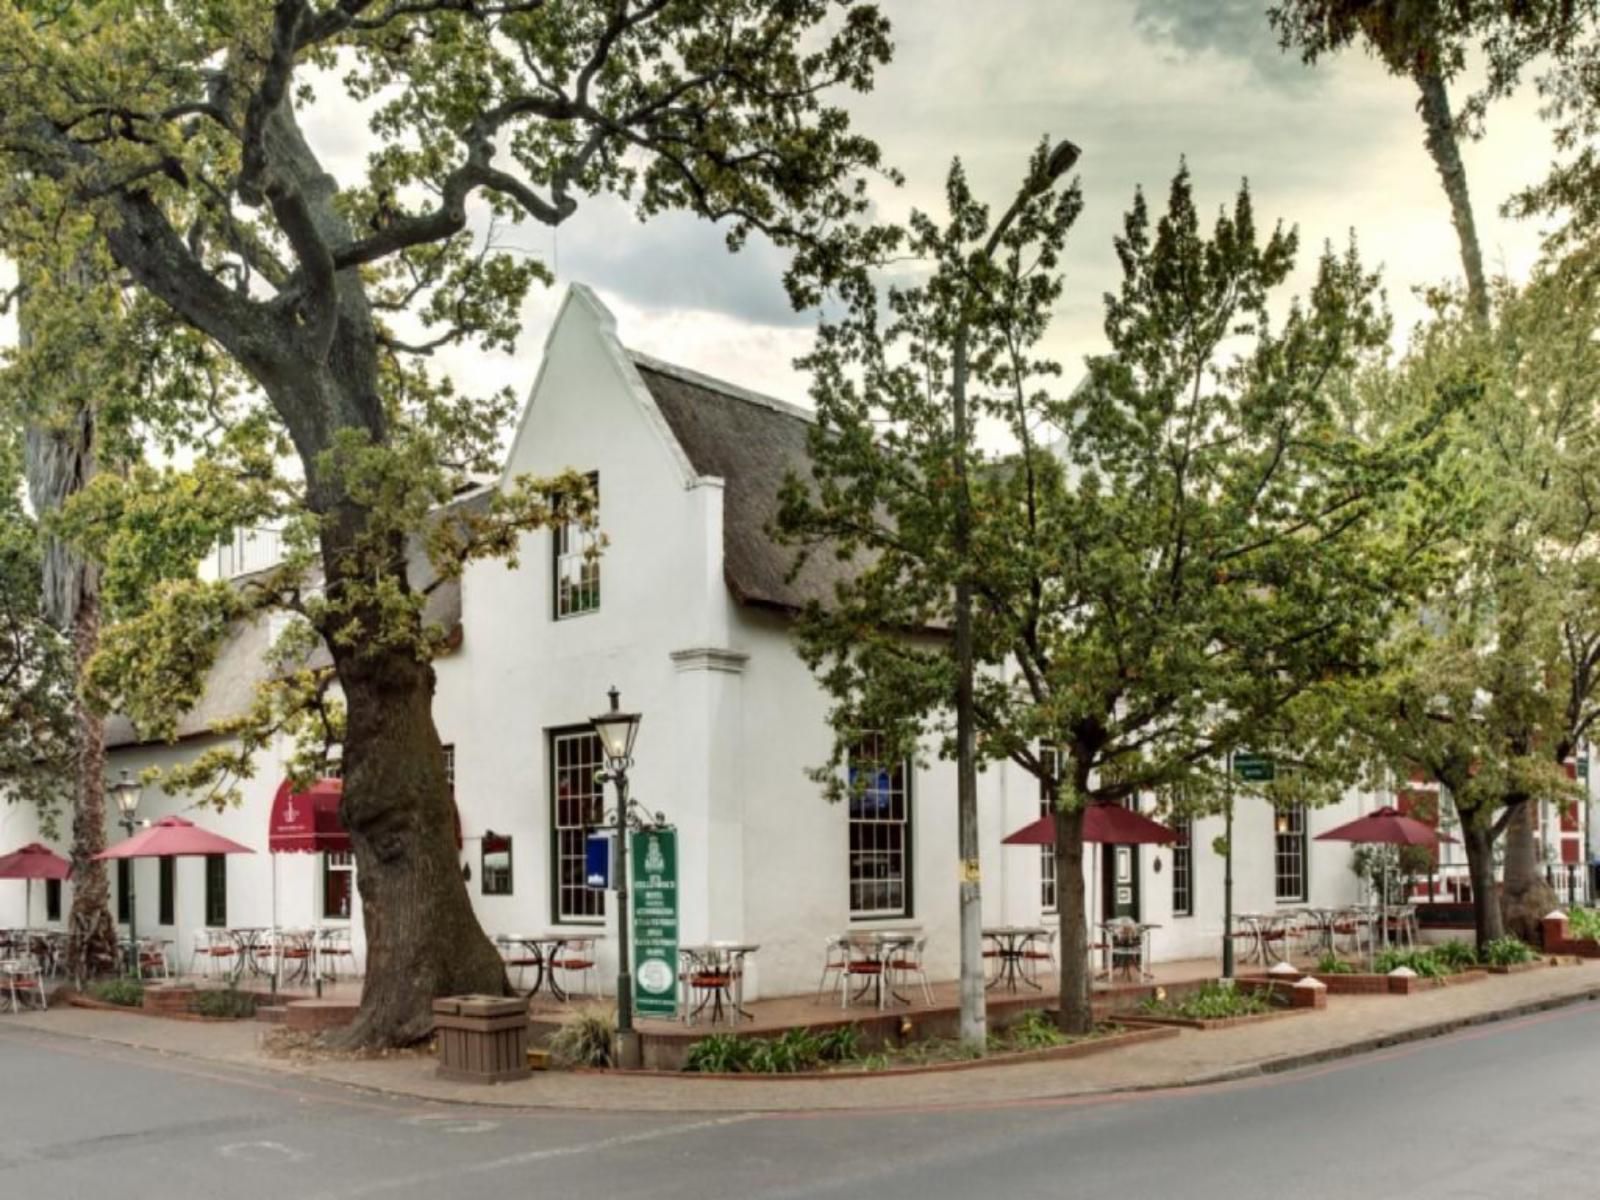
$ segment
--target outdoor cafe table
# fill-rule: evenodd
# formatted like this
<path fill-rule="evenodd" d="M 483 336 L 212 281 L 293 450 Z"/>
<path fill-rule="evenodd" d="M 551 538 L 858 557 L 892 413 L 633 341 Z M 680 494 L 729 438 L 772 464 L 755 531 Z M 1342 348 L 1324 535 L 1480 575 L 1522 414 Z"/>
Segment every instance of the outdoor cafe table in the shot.
<path fill-rule="evenodd" d="M 1246 927 L 1246 931 L 1252 939 L 1252 945 L 1245 951 L 1245 960 L 1252 958 L 1261 963 L 1288 961 L 1288 942 L 1297 917 L 1290 913 L 1240 913 L 1234 918 Z M 1283 944 L 1281 950 L 1275 947 L 1279 943 Z"/>
<path fill-rule="evenodd" d="M 986 986 L 991 989 L 1004 984 L 1008 991 L 1017 992 L 1019 982 L 1040 991 L 1041 985 L 1029 978 L 1023 968 L 1026 951 L 1033 940 L 1049 935 L 1044 926 L 996 926 L 983 928 L 982 936 L 993 943 L 999 966 L 995 976 Z"/>
<path fill-rule="evenodd" d="M 682 978 L 688 986 L 684 998 L 684 1022 L 691 1023 L 710 1004 L 712 1008 L 711 1020 L 714 1025 L 726 1014 L 735 1025 L 740 1017 L 752 1018 L 753 1014 L 743 1008 L 744 959 L 760 950 L 759 944 L 730 941 L 713 941 L 679 948 Z M 704 993 L 692 1010 L 689 1004 L 695 989 Z"/>
<path fill-rule="evenodd" d="M 867 931 L 853 930 L 842 936 L 853 962 L 863 964 L 871 968 L 860 973 L 868 975 L 868 981 L 852 995 L 847 986 L 843 993 L 846 1000 L 853 1002 L 865 995 L 869 988 L 876 987 L 876 1007 L 885 1009 L 891 996 L 900 1003 L 909 1004 L 909 999 L 893 991 L 886 979 L 895 953 L 915 944 L 922 935 L 920 929 L 898 928 Z"/>
<path fill-rule="evenodd" d="M 1335 927 L 1343 910 L 1336 908 L 1308 907 L 1299 910 L 1315 931 L 1316 939 L 1313 948 L 1321 951 L 1327 955 L 1335 952 L 1334 939 Z"/>
<path fill-rule="evenodd" d="M 260 964 L 258 953 L 265 948 L 263 944 L 264 936 L 272 932 L 271 927 L 230 927 L 223 931 L 234 941 L 238 951 L 233 968 L 233 978 L 236 983 L 247 969 L 252 975 L 261 976 L 270 973 Z"/>
<path fill-rule="evenodd" d="M 534 986 L 525 994 L 531 996 L 537 993 L 547 984 L 550 995 L 555 999 L 564 1002 L 568 997 L 555 978 L 554 966 L 564 947 L 570 942 L 603 940 L 604 935 L 597 933 L 563 933 L 548 932 L 536 934 L 511 933 L 498 935 L 494 940 L 500 948 L 518 946 L 525 949 L 534 961 L 535 975 Z"/>

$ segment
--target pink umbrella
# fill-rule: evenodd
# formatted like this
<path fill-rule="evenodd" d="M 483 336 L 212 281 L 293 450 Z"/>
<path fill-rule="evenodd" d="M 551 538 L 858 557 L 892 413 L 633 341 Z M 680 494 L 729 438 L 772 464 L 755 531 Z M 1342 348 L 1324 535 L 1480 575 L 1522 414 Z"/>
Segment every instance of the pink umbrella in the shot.
<path fill-rule="evenodd" d="M 40 843 L 31 843 L 9 854 L 0 857 L 0 878 L 26 880 L 26 892 L 24 926 L 31 922 L 31 884 L 34 879 L 63 880 L 70 877 L 70 862 L 56 854 Z"/>
<path fill-rule="evenodd" d="M 254 854 L 253 850 L 241 844 L 203 829 L 180 817 L 170 816 L 161 819 L 139 833 L 94 857 L 98 860 L 200 856 L 241 853 Z"/>

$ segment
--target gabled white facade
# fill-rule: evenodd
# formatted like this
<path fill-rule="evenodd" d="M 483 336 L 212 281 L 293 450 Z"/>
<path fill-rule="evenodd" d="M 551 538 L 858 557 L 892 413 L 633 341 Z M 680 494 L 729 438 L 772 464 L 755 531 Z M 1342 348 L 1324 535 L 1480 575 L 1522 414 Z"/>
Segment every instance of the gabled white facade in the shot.
<path fill-rule="evenodd" d="M 559 928 L 601 934 L 601 981 L 615 977 L 615 906 L 599 924 L 560 919 L 553 887 L 552 740 L 605 708 L 607 688 L 619 687 L 624 708 L 643 712 L 632 781 L 634 800 L 679 828 L 682 940 L 737 939 L 761 945 L 750 961 L 749 996 L 803 993 L 816 985 L 825 936 L 854 927 L 917 925 L 927 935 L 929 970 L 937 978 L 956 974 L 958 866 L 953 768 L 930 754 L 911 782 L 909 912 L 893 918 L 851 919 L 848 812 L 825 801 L 806 771 L 828 758 L 827 700 L 794 651 L 788 618 L 776 610 L 739 603 L 724 577 L 724 480 L 699 475 L 616 332 L 612 316 L 587 288 L 573 287 L 561 309 L 506 464 L 502 487 L 521 474 L 548 475 L 568 468 L 599 474 L 599 522 L 607 538 L 598 611 L 556 619 L 551 532 L 525 535 L 517 564 L 474 564 L 462 579 L 462 641 L 437 666 L 436 720 L 442 740 L 453 748 L 469 890 L 486 931 L 525 934 Z M 1235 912 L 1355 902 L 1359 892 L 1347 845 L 1315 842 L 1315 835 L 1390 799 L 1353 792 L 1335 805 L 1307 814 L 1305 894 L 1280 902 L 1274 885 L 1275 816 L 1263 801 L 1240 799 L 1234 826 Z M 1149 846 L 1131 856 L 1142 919 L 1159 924 L 1152 943 L 1157 960 L 1216 955 L 1222 939 L 1223 861 L 1212 849 L 1223 822 L 1196 821 L 1190 855 L 1191 914 L 1173 914 L 1173 849 Z M 1040 815 L 1037 785 L 1021 769 L 997 765 L 979 778 L 986 922 L 1038 924 L 1041 913 L 1041 854 L 1035 847 L 1003 847 L 1001 838 Z M 190 816 L 263 852 L 228 864 L 228 918 L 235 925 L 271 923 L 273 861 L 265 852 L 268 813 L 282 763 L 263 760 L 240 809 Z M 175 922 L 159 925 L 155 864 L 137 865 L 139 930 L 172 937 L 186 952 L 205 921 L 203 865 L 197 859 L 178 864 Z M 320 856 L 284 855 L 277 861 L 277 921 L 308 925 L 322 917 Z M 483 837 L 511 838 L 511 895 L 484 895 Z M 112 771 L 162 764 L 199 752 L 204 738 L 169 747 L 126 747 L 110 754 Z M 28 839 L 28 815 L 0 809 L 0 847 Z M 22 891 L 0 885 L 0 924 L 19 923 Z M 188 798 L 148 796 L 142 816 L 187 810 Z M 1084 870 L 1100 879 L 1099 848 L 1089 848 Z M 1126 850 L 1106 855 L 1112 870 Z M 351 915 L 359 944 L 359 906 Z"/>

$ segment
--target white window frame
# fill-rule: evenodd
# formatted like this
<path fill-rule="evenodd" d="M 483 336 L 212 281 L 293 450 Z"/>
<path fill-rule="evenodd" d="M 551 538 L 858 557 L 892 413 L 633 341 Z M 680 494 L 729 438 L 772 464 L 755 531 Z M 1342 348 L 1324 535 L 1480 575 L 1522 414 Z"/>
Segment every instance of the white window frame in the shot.
<path fill-rule="evenodd" d="M 1296 805 L 1273 811 L 1274 851 L 1274 889 L 1276 902 L 1284 904 L 1293 903 L 1305 903 L 1309 897 L 1308 875 L 1307 812 L 1304 805 Z M 1288 828 L 1280 833 L 1278 827 L 1279 820 L 1287 820 Z"/>
<path fill-rule="evenodd" d="M 355 861 L 353 851 L 325 851 L 321 879 L 323 890 L 320 906 L 323 920 L 345 921 L 352 919 L 356 901 Z M 329 914 L 327 910 L 329 898 L 326 882 L 329 874 L 346 873 L 350 876 L 346 894 L 349 899 L 351 912 L 340 914 Z"/>
<path fill-rule="evenodd" d="M 604 823 L 605 794 L 603 786 L 593 783 L 593 775 L 606 766 L 599 737 L 590 727 L 573 727 L 550 732 L 549 823 L 551 842 L 551 909 L 553 921 L 559 924 L 603 924 L 607 914 L 606 891 L 586 887 L 585 835 Z M 576 791 L 571 804 L 581 811 L 566 816 L 583 815 L 583 822 L 563 821 L 561 788 L 564 783 L 575 788 L 587 786 L 588 802 Z M 564 748 L 580 748 L 584 751 L 562 762 Z M 563 882 L 569 877 L 577 882 Z"/>
<path fill-rule="evenodd" d="M 1042 913 L 1047 915 L 1059 913 L 1059 897 L 1056 873 L 1056 846 L 1052 843 L 1040 846 L 1040 904 Z M 1063 757 L 1059 748 L 1051 745 L 1040 745 L 1039 754 L 1041 762 L 1056 779 L 1060 780 Z M 1040 816 L 1045 817 L 1054 816 L 1045 784 L 1040 780 Z"/>
<path fill-rule="evenodd" d="M 1172 844 L 1172 879 L 1171 912 L 1172 917 L 1192 917 L 1195 911 L 1194 898 L 1194 819 L 1192 815 L 1172 818 L 1171 827 L 1178 836 Z M 1186 899 L 1181 906 L 1179 901 L 1180 889 Z"/>
<path fill-rule="evenodd" d="M 856 770 L 869 766 L 879 773 L 886 769 L 881 754 L 881 735 L 868 734 L 847 757 L 847 874 L 850 919 L 867 920 L 910 917 L 913 913 L 912 876 L 913 763 L 907 758 L 887 768 L 887 787 L 856 790 Z M 868 804 L 889 809 L 886 816 L 865 815 Z M 870 889 L 883 897 L 875 903 L 862 904 Z M 878 748 L 878 753 L 866 754 L 861 747 Z M 882 871 L 869 874 L 866 868 L 880 866 Z M 868 801 L 869 796 L 883 799 Z"/>
<path fill-rule="evenodd" d="M 552 612 L 555 620 L 563 620 L 598 612 L 601 605 L 601 561 L 596 551 L 597 531 L 578 522 L 563 522 L 552 529 Z M 591 472 L 588 477 L 593 490 L 597 514 L 599 501 L 599 472 Z"/>

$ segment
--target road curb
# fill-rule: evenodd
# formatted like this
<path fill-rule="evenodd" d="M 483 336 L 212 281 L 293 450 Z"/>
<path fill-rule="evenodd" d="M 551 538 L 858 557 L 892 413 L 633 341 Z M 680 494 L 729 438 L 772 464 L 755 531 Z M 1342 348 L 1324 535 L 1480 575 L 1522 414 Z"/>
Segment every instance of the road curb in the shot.
<path fill-rule="evenodd" d="M 1452 1018 L 1303 1053 L 1278 1056 L 1167 1081 L 1101 1087 L 1012 1098 L 999 1098 L 994 1102 L 1007 1105 L 1046 1104 L 1198 1089 L 1282 1074 L 1453 1034 L 1470 1028 L 1494 1024 L 1600 1000 L 1599 983 L 1580 991 L 1526 1001 L 1501 1008 Z M 544 1103 L 502 1099 L 490 1094 L 468 1097 L 431 1094 L 385 1084 L 347 1079 L 259 1054 L 246 1058 L 210 1056 L 91 1033 L 68 1032 L 22 1023 L 12 1027 L 29 1033 L 134 1049 L 191 1062 L 290 1077 L 385 1098 L 450 1107 L 530 1112 L 635 1115 L 660 1109 L 629 1109 L 622 1105 L 548 1102 Z M 962 1101 L 912 1101 L 853 1106 L 778 1106 L 755 1104 L 739 1108 L 739 1112 L 756 1114 L 938 1111 L 970 1107 Z M 683 1112 L 727 1112 L 731 1109 L 696 1109 L 686 1096 Z"/>

